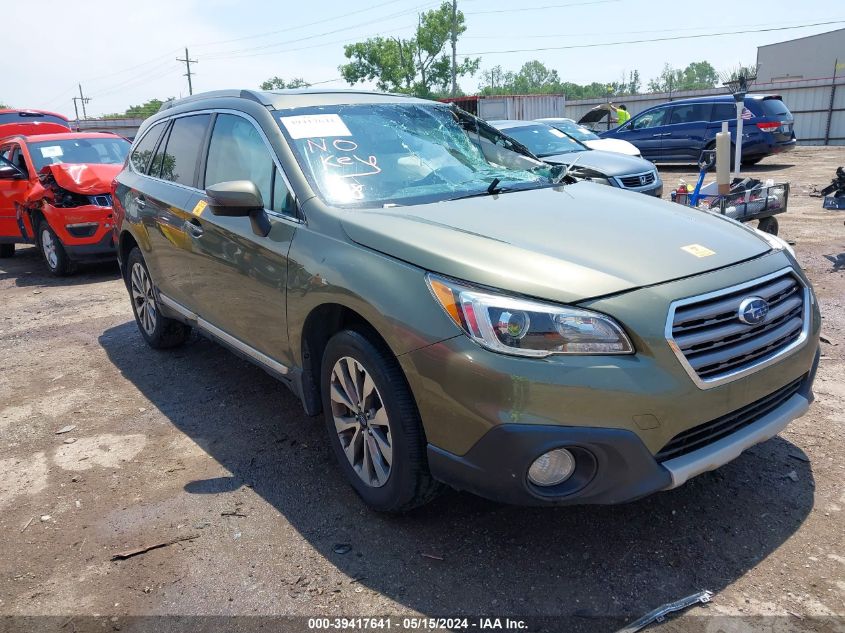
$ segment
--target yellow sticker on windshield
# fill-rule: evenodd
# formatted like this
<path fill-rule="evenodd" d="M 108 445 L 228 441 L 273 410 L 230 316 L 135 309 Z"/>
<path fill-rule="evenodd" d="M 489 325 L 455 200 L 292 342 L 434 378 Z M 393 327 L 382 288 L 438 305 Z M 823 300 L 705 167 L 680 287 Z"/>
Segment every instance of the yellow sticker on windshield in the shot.
<path fill-rule="evenodd" d="M 193 216 L 200 216 L 202 212 L 207 206 L 208 203 L 204 200 L 200 200 L 195 206 L 192 211 Z"/>
<path fill-rule="evenodd" d="M 702 245 L 698 244 L 691 244 L 686 246 L 681 247 L 681 249 L 699 258 L 707 257 L 716 254 L 714 251 Z"/>

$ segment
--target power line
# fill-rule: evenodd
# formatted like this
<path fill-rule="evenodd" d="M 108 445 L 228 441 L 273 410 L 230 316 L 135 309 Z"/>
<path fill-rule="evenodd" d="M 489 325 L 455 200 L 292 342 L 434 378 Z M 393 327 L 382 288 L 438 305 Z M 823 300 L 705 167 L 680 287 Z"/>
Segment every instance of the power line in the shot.
<path fill-rule="evenodd" d="M 574 2 L 570 3 L 530 7 L 523 7 L 508 9 L 493 10 L 472 12 L 469 12 L 464 15 L 474 15 L 497 14 L 551 9 L 558 8 L 565 8 L 592 5 L 619 2 L 622 0 L 592 0 L 584 2 Z"/>
<path fill-rule="evenodd" d="M 193 45 L 195 47 L 201 47 L 259 38 L 305 28 L 348 17 L 400 2 L 406 0 L 388 0 L 390 1 L 378 4 L 352 12 L 323 19 L 308 23 L 277 30 L 230 39 L 211 42 L 207 42 Z"/>
<path fill-rule="evenodd" d="M 184 62 L 186 65 L 187 72 L 185 74 L 186 78 L 187 76 L 189 91 L 189 95 L 193 95 L 192 88 L 192 80 L 191 63 L 198 63 L 198 60 L 192 60 L 189 55 L 187 46 L 185 49 L 185 59 L 176 58 L 177 61 Z"/>
<path fill-rule="evenodd" d="M 845 23 L 845 20 L 834 20 L 793 26 L 756 29 L 750 29 L 728 32 L 721 32 L 678 36 L 598 43 L 569 45 L 563 46 L 502 50 L 475 52 L 461 55 L 467 57 L 478 55 L 484 55 L 546 51 L 588 48 L 668 41 L 713 37 L 727 36 L 741 34 L 789 30 Z"/>
<path fill-rule="evenodd" d="M 666 29 L 651 30 L 612 32 L 605 31 L 588 33 L 584 32 L 557 34 L 537 34 L 531 33 L 522 35 L 508 34 L 508 40 L 517 39 L 574 38 L 594 36 L 635 35 L 658 33 L 665 33 Z M 496 35 L 463 35 L 461 39 L 482 39 L 486 40 L 490 39 L 501 40 L 503 35 L 500 34 Z M 700 31 L 712 28 L 711 26 L 705 26 L 681 28 L 677 28 L 673 26 L 672 32 L 681 32 Z M 794 20 L 786 21 L 758 24 L 753 25 L 759 27 L 789 25 L 794 25 Z M 725 25 L 726 28 L 746 28 L 751 26 L 746 24 L 735 24 L 731 25 Z"/>

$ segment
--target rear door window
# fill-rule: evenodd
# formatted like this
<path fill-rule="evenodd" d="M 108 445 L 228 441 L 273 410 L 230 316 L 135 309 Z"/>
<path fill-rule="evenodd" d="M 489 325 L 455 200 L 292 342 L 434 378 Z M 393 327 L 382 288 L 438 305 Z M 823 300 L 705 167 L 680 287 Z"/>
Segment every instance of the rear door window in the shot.
<path fill-rule="evenodd" d="M 166 126 L 161 122 L 154 125 L 148 130 L 132 152 L 130 157 L 130 161 L 134 169 L 140 173 L 145 173 L 162 132 Z"/>
<path fill-rule="evenodd" d="M 166 145 L 166 149 L 161 157 L 160 178 L 176 183 L 191 187 L 195 187 L 198 158 L 201 154 L 202 146 L 210 118 L 209 114 L 180 117 L 174 120 Z"/>
<path fill-rule="evenodd" d="M 671 115 L 668 122 L 670 124 L 692 123 L 702 121 L 708 121 L 710 116 L 711 107 L 711 103 L 693 103 L 691 104 L 685 104 L 677 105 L 672 108 Z"/>
<path fill-rule="evenodd" d="M 713 106 L 710 118 L 711 121 L 716 122 L 731 120 L 736 118 L 736 108 L 735 104 L 727 102 L 729 103 L 714 103 Z"/>

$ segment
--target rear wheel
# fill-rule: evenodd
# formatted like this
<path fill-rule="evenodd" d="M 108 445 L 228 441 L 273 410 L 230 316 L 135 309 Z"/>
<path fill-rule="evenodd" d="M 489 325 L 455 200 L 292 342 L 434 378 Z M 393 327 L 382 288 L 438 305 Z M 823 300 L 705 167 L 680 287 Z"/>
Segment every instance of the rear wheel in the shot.
<path fill-rule="evenodd" d="M 39 225 L 38 234 L 38 238 L 40 250 L 46 264 L 51 273 L 56 276 L 65 276 L 71 273 L 73 269 L 73 265 L 68 256 L 62 243 L 53 230 L 46 221 L 42 221 Z"/>
<path fill-rule="evenodd" d="M 156 297 L 154 286 L 140 249 L 135 246 L 127 258 L 127 283 L 131 297 L 133 313 L 139 330 L 146 342 L 154 349 L 164 349 L 178 346 L 185 342 L 191 331 L 190 327 L 178 321 L 165 317 L 160 313 Z"/>
<path fill-rule="evenodd" d="M 772 216 L 760 219 L 757 228 L 761 231 L 774 235 L 778 234 L 779 227 L 777 218 Z"/>
<path fill-rule="evenodd" d="M 329 440 L 341 468 L 349 482 L 366 504 L 374 510 L 389 512 L 402 512 L 424 504 L 436 496 L 441 486 L 433 480 L 428 469 L 425 438 L 417 408 L 399 364 L 387 347 L 372 334 L 353 330 L 346 330 L 337 334 L 329 341 L 322 361 L 321 376 L 323 407 Z"/>
<path fill-rule="evenodd" d="M 9 258 L 14 256 L 15 250 L 15 244 L 2 244 L 0 247 L 0 258 Z"/>

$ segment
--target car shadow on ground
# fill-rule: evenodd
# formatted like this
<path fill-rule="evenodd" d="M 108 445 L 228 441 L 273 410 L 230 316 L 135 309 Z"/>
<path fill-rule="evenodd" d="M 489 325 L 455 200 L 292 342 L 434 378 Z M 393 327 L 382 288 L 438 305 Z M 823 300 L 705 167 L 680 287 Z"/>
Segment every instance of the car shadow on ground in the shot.
<path fill-rule="evenodd" d="M 304 416 L 298 400 L 274 379 L 215 344 L 196 336 L 183 348 L 161 353 L 145 347 L 133 321 L 108 329 L 99 340 L 112 363 L 181 431 L 198 443 L 233 476 L 185 483 L 187 493 L 224 495 L 246 484 L 288 520 L 321 555 L 350 577 L 397 602 L 428 615 L 570 616 L 566 630 L 610 629 L 661 605 L 703 589 L 719 592 L 777 549 L 797 530 L 814 506 L 814 481 L 810 466 L 799 449 L 780 437 L 753 448 L 717 472 L 702 475 L 681 488 L 624 505 L 545 508 L 510 507 L 452 491 L 406 516 L 384 516 L 367 511 L 343 480 L 326 445 L 323 420 Z M 610 615 L 617 620 L 599 627 L 593 617 Z M 346 554 L 335 550 L 339 542 L 352 547 Z"/>
<path fill-rule="evenodd" d="M 18 246 L 13 257 L 0 259 L 0 280 L 14 279 L 17 287 L 50 286 L 76 286 L 115 280 L 119 275 L 119 268 L 116 260 L 82 264 L 69 276 L 61 277 L 52 276 L 47 268 L 38 249 L 34 247 L 24 247 Z"/>

